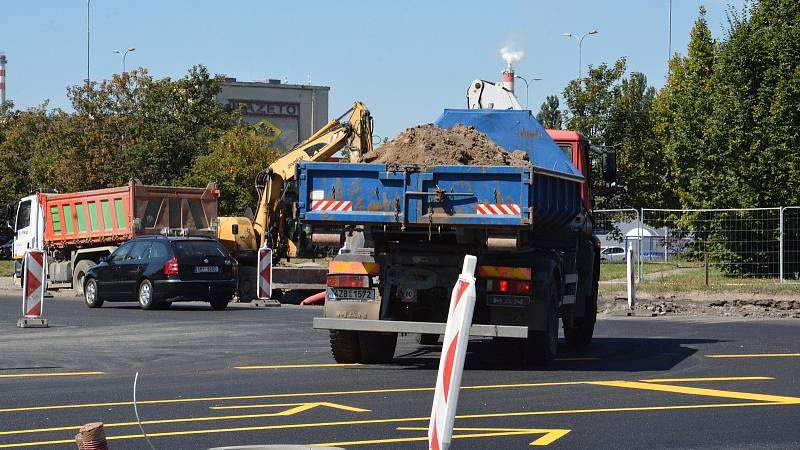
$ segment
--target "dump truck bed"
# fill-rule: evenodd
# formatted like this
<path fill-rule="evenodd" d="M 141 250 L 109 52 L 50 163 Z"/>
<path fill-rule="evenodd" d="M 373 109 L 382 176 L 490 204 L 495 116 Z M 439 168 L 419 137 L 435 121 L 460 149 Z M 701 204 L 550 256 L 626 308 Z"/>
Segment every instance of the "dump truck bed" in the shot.
<path fill-rule="evenodd" d="M 86 244 L 115 244 L 143 234 L 159 234 L 164 228 L 187 229 L 193 233 L 210 233 L 212 225 L 217 216 L 219 191 L 215 183 L 211 183 L 205 188 L 150 186 L 132 182 L 127 186 L 63 194 L 40 193 L 39 198 L 45 217 L 45 242 L 50 246 L 61 247 Z"/>

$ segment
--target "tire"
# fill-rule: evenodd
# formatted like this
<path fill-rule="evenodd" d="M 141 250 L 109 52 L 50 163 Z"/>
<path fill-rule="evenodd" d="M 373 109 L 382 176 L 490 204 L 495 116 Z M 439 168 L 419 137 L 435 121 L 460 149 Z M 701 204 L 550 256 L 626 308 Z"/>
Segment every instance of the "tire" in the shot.
<path fill-rule="evenodd" d="M 87 307 L 92 308 L 97 308 L 101 307 L 104 302 L 99 295 L 96 279 L 91 278 L 85 281 L 84 295 L 84 299 Z"/>
<path fill-rule="evenodd" d="M 547 322 L 547 329 L 542 331 L 538 330 L 529 330 L 527 341 L 525 344 L 525 361 L 529 364 L 540 366 L 548 364 L 557 355 L 558 335 L 559 324 L 558 319 L 558 289 L 553 279 L 550 284 L 548 293 Z"/>
<path fill-rule="evenodd" d="M 146 310 L 153 310 L 158 308 L 159 304 L 154 298 L 153 291 L 153 285 L 149 280 L 145 279 L 140 284 L 137 293 L 137 298 L 140 305 L 141 309 Z"/>
<path fill-rule="evenodd" d="M 89 268 L 90 268 L 97 264 L 93 261 L 86 259 L 78 262 L 75 266 L 73 270 L 72 285 L 74 290 L 77 295 L 84 296 L 84 283 L 85 275 Z"/>
<path fill-rule="evenodd" d="M 416 338 L 417 343 L 421 345 L 434 345 L 438 344 L 439 336 L 438 334 L 418 334 Z"/>
<path fill-rule="evenodd" d="M 573 326 L 569 328 L 564 320 L 564 333 L 567 344 L 574 347 L 587 347 L 591 342 L 596 321 L 597 309 L 597 290 L 595 287 L 593 295 L 586 299 L 586 309 L 584 317 L 578 318 L 573 318 Z"/>
<path fill-rule="evenodd" d="M 362 362 L 379 364 L 392 362 L 396 348 L 397 337 L 397 333 L 359 332 L 359 342 Z"/>
<path fill-rule="evenodd" d="M 210 300 L 210 303 L 212 310 L 217 311 L 221 311 L 226 309 L 228 305 L 230 300 L 227 298 L 215 298 Z"/>
<path fill-rule="evenodd" d="M 361 363 L 361 356 L 358 332 L 352 331 L 330 330 L 330 343 L 332 356 L 337 363 L 344 364 Z"/>

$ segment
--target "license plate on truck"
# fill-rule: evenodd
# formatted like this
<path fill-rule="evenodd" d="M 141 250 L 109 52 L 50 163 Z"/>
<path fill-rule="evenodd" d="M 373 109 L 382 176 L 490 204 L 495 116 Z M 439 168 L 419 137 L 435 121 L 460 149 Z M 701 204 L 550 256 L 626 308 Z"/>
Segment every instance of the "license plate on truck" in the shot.
<path fill-rule="evenodd" d="M 194 269 L 194 273 L 218 273 L 219 271 L 219 267 L 217 266 L 195 266 Z"/>
<path fill-rule="evenodd" d="M 331 300 L 348 301 L 375 301 L 375 289 L 343 288 L 329 288 L 329 297 Z"/>

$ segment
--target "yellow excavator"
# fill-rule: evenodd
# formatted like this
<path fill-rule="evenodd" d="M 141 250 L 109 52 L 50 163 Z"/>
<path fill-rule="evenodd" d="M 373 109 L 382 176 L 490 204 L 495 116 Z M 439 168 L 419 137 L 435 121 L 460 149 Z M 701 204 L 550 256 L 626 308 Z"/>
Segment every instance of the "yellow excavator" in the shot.
<path fill-rule="evenodd" d="M 339 117 L 330 121 L 305 141 L 300 143 L 279 158 L 256 177 L 256 188 L 259 194 L 259 203 L 254 217 L 219 217 L 218 238 L 233 254 L 240 264 L 240 282 L 239 295 L 240 301 L 255 298 L 257 250 L 265 245 L 273 250 L 276 262 L 288 258 L 303 256 L 303 251 L 312 249 L 309 238 L 296 221 L 296 202 L 295 171 L 298 161 L 324 161 L 341 150 L 345 150 L 350 162 L 358 162 L 364 154 L 372 150 L 373 120 L 366 105 L 357 100 L 352 107 Z M 276 284 L 280 282 L 276 274 Z"/>

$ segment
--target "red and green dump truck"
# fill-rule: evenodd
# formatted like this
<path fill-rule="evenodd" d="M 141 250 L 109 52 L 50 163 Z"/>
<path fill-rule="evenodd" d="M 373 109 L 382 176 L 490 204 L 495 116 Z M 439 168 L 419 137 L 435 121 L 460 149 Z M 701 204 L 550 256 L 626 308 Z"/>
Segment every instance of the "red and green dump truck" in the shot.
<path fill-rule="evenodd" d="M 171 233 L 214 235 L 217 221 L 219 190 L 216 183 L 210 183 L 204 188 L 151 186 L 141 184 L 137 179 L 125 186 L 72 193 L 35 192 L 19 201 L 14 215 L 13 205 L 8 205 L 7 217 L 15 217 L 13 253 L 16 276 L 22 273 L 22 259 L 27 249 L 45 250 L 48 256 L 47 278 L 50 283 L 69 283 L 77 293 L 82 294 L 84 275 L 87 269 L 115 250 L 119 244 L 139 235 Z"/>

